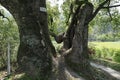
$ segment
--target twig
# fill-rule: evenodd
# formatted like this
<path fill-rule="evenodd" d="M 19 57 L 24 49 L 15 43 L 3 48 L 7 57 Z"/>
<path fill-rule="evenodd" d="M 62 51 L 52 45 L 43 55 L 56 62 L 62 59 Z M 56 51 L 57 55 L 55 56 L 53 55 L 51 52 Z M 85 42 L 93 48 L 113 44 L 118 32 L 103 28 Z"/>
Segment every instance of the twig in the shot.
<path fill-rule="evenodd" d="M 101 7 L 104 9 L 105 8 L 110 8 L 119 7 L 120 5 L 119 3 L 118 5 L 114 5 L 105 7 Z"/>

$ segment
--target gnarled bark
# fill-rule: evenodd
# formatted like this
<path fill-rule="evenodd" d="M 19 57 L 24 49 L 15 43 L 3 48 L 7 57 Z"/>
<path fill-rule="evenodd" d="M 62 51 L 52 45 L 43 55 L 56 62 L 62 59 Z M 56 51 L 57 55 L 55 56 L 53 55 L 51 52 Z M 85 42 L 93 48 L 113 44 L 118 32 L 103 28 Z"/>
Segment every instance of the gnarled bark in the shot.
<path fill-rule="evenodd" d="M 68 66 L 73 70 L 79 73 L 82 73 L 84 76 L 89 78 L 89 80 L 94 80 L 94 78 L 91 67 L 89 61 L 88 46 L 88 27 L 89 29 L 88 25 L 90 21 L 91 16 L 93 12 L 93 5 L 90 3 L 88 2 L 84 4 L 84 6 L 82 5 L 78 6 L 78 7 L 74 15 L 73 16 L 71 23 L 67 31 L 63 36 L 63 38 L 62 57 L 64 56 L 65 58 L 65 62 L 66 66 Z"/>
<path fill-rule="evenodd" d="M 55 50 L 54 47 L 53 47 L 49 37 L 48 31 L 47 18 L 46 8 L 46 4 L 45 0 L 35 0 L 37 1 L 31 0 L 24 0 L 22 1 L 20 0 L 20 7 L 19 14 L 20 26 L 19 24 L 20 30 L 20 45 L 18 53 L 18 63 L 21 69 L 27 73 L 27 74 L 39 77 L 39 79 L 43 80 L 47 80 L 51 72 L 52 68 L 52 62 L 51 53 L 55 54 Z M 40 10 L 40 8 L 46 9 L 44 11 Z"/>
<path fill-rule="evenodd" d="M 39 78 L 41 80 L 47 80 L 49 77 L 52 70 L 52 60 L 51 55 L 54 54 L 52 55 L 56 56 L 56 53 L 54 48 L 50 40 L 48 28 L 47 21 L 46 3 L 46 0 L 0 0 L 0 3 L 11 12 L 17 21 L 18 27 L 19 25 L 20 39 L 20 44 L 18 52 L 18 56 L 17 57 L 18 61 L 19 69 L 24 72 L 28 75 Z M 40 10 L 40 8 L 44 9 L 45 10 Z"/>
<path fill-rule="evenodd" d="M 93 5 L 90 3 L 86 3 L 85 5 L 80 7 L 79 10 L 79 11 L 76 16 L 77 16 L 77 22 L 75 27 L 74 36 L 72 40 L 72 49 L 71 53 L 66 56 L 66 60 L 69 66 L 74 70 L 82 73 L 83 74 L 85 75 L 83 76 L 89 77 L 89 80 L 94 80 L 94 78 L 92 74 L 89 62 L 88 47 L 88 25 L 89 21 L 88 20 L 91 15 L 93 11 Z M 73 64 L 76 66 L 71 65 Z"/>

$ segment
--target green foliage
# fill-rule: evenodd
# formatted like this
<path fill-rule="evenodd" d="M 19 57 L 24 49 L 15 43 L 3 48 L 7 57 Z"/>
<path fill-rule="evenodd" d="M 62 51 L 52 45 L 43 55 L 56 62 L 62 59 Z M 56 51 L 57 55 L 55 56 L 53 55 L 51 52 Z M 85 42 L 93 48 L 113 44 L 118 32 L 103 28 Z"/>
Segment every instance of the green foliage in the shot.
<path fill-rule="evenodd" d="M 116 62 L 120 62 L 120 43 L 118 42 L 91 42 L 90 45 L 92 44 L 93 45 L 95 50 L 95 55 L 94 53 L 93 58 L 101 58 L 109 60 L 112 60 Z"/>
<path fill-rule="evenodd" d="M 65 19 L 65 23 L 67 20 L 70 12 L 70 8 L 71 0 L 67 0 L 63 3 L 62 7 L 63 11 L 63 15 L 66 17 L 64 17 Z"/>
<path fill-rule="evenodd" d="M 106 48 L 100 48 L 102 49 L 96 48 L 95 51 L 96 55 L 95 53 L 95 57 L 101 58 L 112 59 L 113 55 L 113 53 L 114 51 L 110 49 Z"/>
<path fill-rule="evenodd" d="M 93 40 L 96 41 L 94 40 L 99 41 L 118 41 L 120 36 L 120 18 L 119 20 L 120 16 L 119 12 L 117 8 L 112 8 L 111 11 L 112 21 L 109 15 L 107 10 L 105 9 L 106 10 L 101 10 L 90 24 L 89 37 L 90 40 Z"/>
<path fill-rule="evenodd" d="M 120 50 L 118 50 L 114 52 L 113 60 L 120 63 Z"/>
<path fill-rule="evenodd" d="M 1 6 L 0 8 L 2 8 L 3 12 L 4 15 L 9 18 L 9 22 L 8 19 L 1 17 L 0 18 L 0 68 L 6 65 L 7 55 L 6 51 L 7 53 L 7 44 L 10 43 L 10 47 L 11 59 L 12 62 L 15 62 L 17 57 L 16 58 L 17 54 L 17 51 L 19 43 L 19 33 L 18 28 L 15 22 L 15 21 L 8 11 L 2 7 Z"/>
<path fill-rule="evenodd" d="M 59 6 L 57 5 L 53 5 L 55 6 L 50 5 L 50 2 L 48 2 L 47 5 L 48 19 L 48 23 L 49 29 L 52 33 L 53 32 L 57 34 L 63 31 L 64 30 L 62 26 L 63 26 L 61 22 L 62 20 L 61 21 L 61 16 L 59 10 Z"/>
<path fill-rule="evenodd" d="M 101 10 L 90 24 L 89 27 L 90 25 L 89 32 L 89 40 L 94 41 L 118 41 L 120 36 L 120 16 L 119 12 L 117 8 L 114 8 L 110 9 L 112 17 L 112 21 L 109 15 L 108 10 L 106 9 Z M 76 8 L 78 5 L 75 4 L 75 2 L 76 0 L 64 0 L 63 5 L 59 6 L 57 5 L 51 6 L 49 2 L 47 3 L 48 15 L 48 19 L 49 27 L 50 31 L 51 31 L 57 34 L 63 32 L 65 32 L 69 25 L 73 14 L 75 12 Z M 103 2 L 103 0 L 88 0 L 94 4 L 95 9 L 99 6 L 97 5 Z M 69 15 L 71 12 L 70 5 L 73 4 L 73 8 L 72 12 L 73 11 L 72 15 L 71 15 L 69 20 L 68 21 Z M 115 0 L 110 2 L 112 3 L 111 4 L 117 3 L 119 1 Z M 53 20 L 52 26 L 51 23 L 51 16 Z M 85 0 L 77 0 L 79 1 L 87 1 Z M 59 8 L 61 7 L 62 9 Z M 69 23 L 66 23 L 67 22 Z"/>
<path fill-rule="evenodd" d="M 62 44 L 57 44 L 57 42 L 56 41 L 52 41 L 53 45 L 54 45 L 57 52 L 59 51 L 63 44 L 61 43 Z"/>

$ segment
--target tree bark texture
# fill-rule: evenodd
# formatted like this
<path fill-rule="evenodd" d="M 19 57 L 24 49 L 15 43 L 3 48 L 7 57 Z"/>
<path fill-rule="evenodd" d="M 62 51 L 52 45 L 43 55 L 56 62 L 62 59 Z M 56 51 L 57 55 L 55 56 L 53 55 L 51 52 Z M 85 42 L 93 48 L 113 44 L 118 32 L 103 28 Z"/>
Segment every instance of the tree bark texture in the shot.
<path fill-rule="evenodd" d="M 12 13 L 15 18 L 17 22 L 19 27 L 20 37 L 20 44 L 18 52 L 18 56 L 17 56 L 19 68 L 27 74 L 34 77 L 36 76 L 39 77 L 40 80 L 46 80 L 48 79 L 52 69 L 52 60 L 51 55 L 56 56 L 54 47 L 53 46 L 50 39 L 49 34 L 47 20 L 46 4 L 46 0 L 7 0 L 9 1 L 4 0 L 0 0 L 0 3 L 5 7 Z"/>
<path fill-rule="evenodd" d="M 72 69 L 80 73 L 81 73 L 90 80 L 94 80 L 93 74 L 92 71 L 89 60 L 88 47 L 88 27 L 89 29 L 88 25 L 90 21 L 90 18 L 93 12 L 93 6 L 92 4 L 88 2 L 89 3 L 86 3 L 82 6 L 78 6 L 78 8 L 76 10 L 75 14 L 74 14 L 70 25 L 66 33 L 65 32 L 63 43 L 64 43 L 63 48 L 64 49 L 63 54 L 64 56 L 65 54 L 65 61 L 68 66 Z M 67 51 L 67 53 L 65 52 L 64 51 Z"/>
<path fill-rule="evenodd" d="M 51 53 L 55 53 L 55 50 L 54 50 L 51 42 L 49 36 L 47 21 L 46 5 L 46 1 L 44 0 L 19 0 L 20 4 L 19 16 L 20 24 L 20 44 L 18 54 L 18 63 L 21 69 L 27 73 L 31 75 L 38 76 L 40 80 L 47 80 L 49 77 L 50 73 L 52 69 L 52 64 Z M 42 8 L 45 10 L 40 10 L 40 8 Z"/>

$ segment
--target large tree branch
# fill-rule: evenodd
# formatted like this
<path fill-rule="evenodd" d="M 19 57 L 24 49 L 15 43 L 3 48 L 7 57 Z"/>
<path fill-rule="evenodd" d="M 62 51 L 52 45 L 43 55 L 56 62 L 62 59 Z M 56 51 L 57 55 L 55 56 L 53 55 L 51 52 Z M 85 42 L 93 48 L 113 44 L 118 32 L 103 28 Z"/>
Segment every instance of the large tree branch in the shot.
<path fill-rule="evenodd" d="M 105 4 L 109 2 L 109 0 L 106 0 L 100 4 L 93 14 L 91 18 L 91 21 L 103 7 Z"/>
<path fill-rule="evenodd" d="M 1 13 L 1 10 L 0 12 L 0 16 L 2 16 L 2 18 L 6 18 L 9 22 L 9 18 L 5 16 Z"/>
<path fill-rule="evenodd" d="M 18 12 L 19 8 L 18 2 L 19 4 L 18 0 L 0 0 L 0 4 L 4 7 L 11 13 L 13 14 L 11 15 L 13 15 L 16 16 L 14 15 Z"/>
<path fill-rule="evenodd" d="M 16 0 L 0 0 L 0 4 L 9 10 L 10 9 L 17 6 L 18 1 Z"/>
<path fill-rule="evenodd" d="M 66 56 L 72 52 L 72 48 L 71 48 L 67 50 L 62 53 L 62 56 Z"/>
<path fill-rule="evenodd" d="M 119 3 L 118 5 L 114 5 L 105 7 L 102 7 L 102 9 L 109 8 L 119 7 L 120 5 Z"/>
<path fill-rule="evenodd" d="M 117 7 L 120 6 L 120 4 L 111 6 L 109 5 L 110 4 L 110 0 L 106 0 L 98 6 L 98 8 L 95 10 L 95 12 L 93 13 L 92 17 L 91 17 L 90 22 L 97 14 L 101 9 L 108 9 L 108 11 L 111 18 L 112 18 L 109 10 L 109 8 Z M 108 6 L 106 6 L 106 7 L 104 6 L 106 3 L 108 3 Z M 108 2 L 109 2 L 109 3 Z"/>
<path fill-rule="evenodd" d="M 2 5 L 4 7 L 12 14 L 16 21 L 19 26 L 19 21 L 18 14 L 21 7 L 18 5 L 20 5 L 18 0 L 0 0 L 0 5 Z"/>
<path fill-rule="evenodd" d="M 110 12 L 110 9 L 111 8 L 107 8 L 109 15 L 112 21 L 112 16 Z M 108 5 L 108 7 L 110 6 L 110 0 L 109 0 Z"/>

